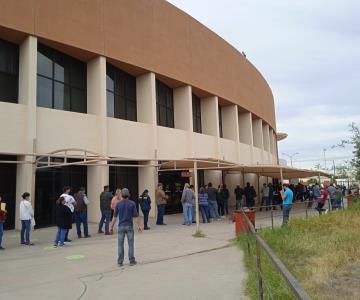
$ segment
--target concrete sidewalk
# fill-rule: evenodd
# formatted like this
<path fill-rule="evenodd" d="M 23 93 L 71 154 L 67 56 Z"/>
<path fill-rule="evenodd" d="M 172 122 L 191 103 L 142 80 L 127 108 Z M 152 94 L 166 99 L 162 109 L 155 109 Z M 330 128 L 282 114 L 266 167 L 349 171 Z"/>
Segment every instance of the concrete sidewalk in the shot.
<path fill-rule="evenodd" d="M 202 225 L 202 229 L 206 235 L 205 239 L 191 237 L 196 228 L 181 225 L 182 215 L 166 216 L 167 226 L 152 226 L 151 230 L 136 235 L 135 239 L 136 257 L 139 263 L 136 267 L 131 267 L 126 263 L 122 269 L 116 265 L 117 251 L 117 237 L 96 234 L 96 224 L 90 224 L 91 239 L 77 239 L 63 248 L 52 249 L 51 245 L 55 234 L 55 228 L 40 229 L 32 232 L 32 240 L 37 244 L 32 247 L 19 245 L 19 233 L 15 231 L 8 231 L 4 234 L 6 251 L 0 252 L 0 299 L 98 299 L 114 297 L 132 299 L 245 299 L 244 286 L 246 275 L 242 259 L 242 253 L 238 248 L 229 245 L 229 240 L 234 237 L 234 225 L 227 220 Z M 72 235 L 76 234 L 73 228 Z"/>

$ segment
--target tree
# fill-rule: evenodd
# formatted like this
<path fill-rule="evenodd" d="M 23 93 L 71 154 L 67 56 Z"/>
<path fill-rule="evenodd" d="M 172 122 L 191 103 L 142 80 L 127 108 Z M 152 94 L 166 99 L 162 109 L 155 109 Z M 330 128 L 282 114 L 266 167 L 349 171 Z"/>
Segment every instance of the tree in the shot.
<path fill-rule="evenodd" d="M 349 130 L 351 134 L 350 138 L 347 140 L 342 140 L 340 144 L 336 145 L 340 147 L 345 147 L 345 145 L 352 145 L 354 148 L 353 152 L 354 156 L 351 160 L 350 163 L 353 169 L 354 175 L 356 180 L 360 182 L 360 129 L 355 123 L 351 123 L 349 126 Z"/>

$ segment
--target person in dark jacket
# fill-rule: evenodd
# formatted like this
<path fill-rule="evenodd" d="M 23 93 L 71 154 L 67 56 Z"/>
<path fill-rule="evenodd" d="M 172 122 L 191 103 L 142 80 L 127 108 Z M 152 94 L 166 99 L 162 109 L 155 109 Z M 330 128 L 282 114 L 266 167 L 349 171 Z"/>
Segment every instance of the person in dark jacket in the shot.
<path fill-rule="evenodd" d="M 111 203 L 113 196 L 108 185 L 106 185 L 105 187 L 104 185 L 104 190 L 100 195 L 100 201 L 101 219 L 99 223 L 98 232 L 99 233 L 103 233 L 102 229 L 105 222 L 105 235 L 110 235 L 109 231 L 109 227 L 111 219 Z"/>
<path fill-rule="evenodd" d="M 224 197 L 223 190 L 223 186 L 222 184 L 218 186 L 217 196 L 218 212 L 220 216 L 223 216 L 224 214 Z"/>
<path fill-rule="evenodd" d="M 247 207 L 252 208 L 253 208 L 255 204 L 255 200 L 256 194 L 255 190 L 253 186 L 250 186 L 250 184 L 248 181 L 244 190 L 245 197 L 246 199 L 246 203 Z"/>
<path fill-rule="evenodd" d="M 56 205 L 55 220 L 57 227 L 57 232 L 54 244 L 54 247 L 60 246 L 60 247 L 64 246 L 65 238 L 67 231 L 72 228 L 72 213 L 69 207 L 67 205 L 66 207 L 66 202 L 64 197 L 61 197 L 57 200 Z"/>
<path fill-rule="evenodd" d="M 149 226 L 148 228 L 148 223 L 149 213 L 151 209 L 151 199 L 149 195 L 149 192 L 146 188 L 140 197 L 139 201 L 140 207 L 144 217 L 144 230 L 149 230 L 150 228 Z"/>
<path fill-rule="evenodd" d="M 85 188 L 81 187 L 78 192 L 74 195 L 74 198 L 77 204 L 75 207 L 75 212 L 74 210 L 76 225 L 78 238 L 82 238 L 81 229 L 81 224 L 83 224 L 84 232 L 84 237 L 89 239 L 90 235 L 88 233 L 88 229 L 87 210 L 88 200 L 85 192 Z"/>
<path fill-rule="evenodd" d="M 228 213 L 228 210 L 230 194 L 229 190 L 227 188 L 226 184 L 224 184 L 223 187 L 222 191 L 224 204 L 223 209 L 224 207 L 224 213 L 227 217 Z"/>
<path fill-rule="evenodd" d="M 244 194 L 244 190 L 239 186 L 241 185 L 237 185 L 235 190 L 234 191 L 235 196 L 236 200 L 236 210 L 240 209 L 242 206 L 242 199 Z"/>

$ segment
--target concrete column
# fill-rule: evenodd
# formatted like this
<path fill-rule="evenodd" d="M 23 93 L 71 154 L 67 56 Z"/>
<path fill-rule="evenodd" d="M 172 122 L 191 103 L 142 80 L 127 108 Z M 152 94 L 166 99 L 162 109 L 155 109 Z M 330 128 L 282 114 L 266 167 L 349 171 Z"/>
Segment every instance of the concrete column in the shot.
<path fill-rule="evenodd" d="M 249 112 L 243 112 L 239 113 L 239 132 L 240 142 L 252 146 L 253 144 L 252 124 L 252 120 L 251 113 Z"/>
<path fill-rule="evenodd" d="M 99 117 L 99 126 L 101 127 L 100 146 L 98 151 L 100 155 L 107 156 L 108 152 L 107 121 L 107 109 L 106 86 L 106 57 L 98 56 L 87 63 L 87 103 L 88 113 L 96 115 Z M 88 207 L 88 216 L 89 222 L 99 222 L 100 218 L 100 206 L 99 202 L 100 200 L 99 196 L 102 191 L 104 186 L 109 184 L 109 168 L 106 162 L 103 162 L 103 166 L 87 166 L 87 183 L 88 189 L 87 194 L 91 203 Z"/>
<path fill-rule="evenodd" d="M 223 137 L 234 141 L 239 141 L 239 136 L 238 115 L 238 110 L 236 105 L 229 105 L 227 106 L 223 106 L 222 109 L 222 119 Z"/>
<path fill-rule="evenodd" d="M 260 119 L 252 119 L 252 127 L 253 141 L 253 145 L 258 148 L 263 149 L 263 143 L 262 124 L 262 120 Z"/>
<path fill-rule="evenodd" d="M 149 166 L 150 167 L 140 167 L 139 170 L 138 174 L 139 178 L 139 191 L 140 195 L 145 189 L 148 189 L 151 200 L 151 204 L 152 208 L 150 212 L 150 217 L 155 217 L 156 215 L 155 193 L 155 191 L 157 187 L 158 181 L 158 176 L 157 169 L 158 168 Z M 146 162 L 145 165 L 150 165 L 150 162 Z"/>
<path fill-rule="evenodd" d="M 25 151 L 28 153 L 32 153 L 36 152 L 36 112 L 37 102 L 36 98 L 37 70 L 37 37 L 30 36 L 20 45 L 19 62 L 19 103 L 25 105 L 27 109 L 26 120 L 26 130 Z M 35 173 L 36 169 L 34 164 L 17 164 L 16 193 L 16 206 L 15 210 L 16 218 L 15 228 L 19 229 L 21 227 L 19 219 L 19 207 L 21 199 L 21 195 L 25 192 L 29 192 L 31 196 L 32 205 L 35 206 Z M 17 160 L 35 161 L 35 157 L 31 156 L 19 156 Z"/>
<path fill-rule="evenodd" d="M 217 137 L 219 137 L 219 125 L 218 104 L 218 99 L 215 95 L 211 97 L 201 99 L 201 112 L 202 126 L 202 130 L 203 134 L 211 135 Z"/>
<path fill-rule="evenodd" d="M 99 222 L 101 213 L 100 212 L 100 193 L 102 192 L 105 185 L 109 185 L 109 167 L 104 164 L 104 166 L 87 166 L 87 194 L 91 203 L 88 206 L 88 222 Z"/>
<path fill-rule="evenodd" d="M 263 140 L 264 150 L 268 152 L 270 151 L 270 142 L 269 129 L 269 125 L 267 124 L 263 124 Z"/>
<path fill-rule="evenodd" d="M 174 116 L 175 128 L 187 131 L 188 135 L 188 157 L 194 157 L 194 146 L 193 123 L 192 98 L 192 90 L 191 86 L 183 86 L 173 90 L 174 100 Z"/>
<path fill-rule="evenodd" d="M 269 131 L 270 143 L 270 151 L 273 155 L 275 152 L 274 136 L 274 132 L 272 128 L 271 127 Z"/>

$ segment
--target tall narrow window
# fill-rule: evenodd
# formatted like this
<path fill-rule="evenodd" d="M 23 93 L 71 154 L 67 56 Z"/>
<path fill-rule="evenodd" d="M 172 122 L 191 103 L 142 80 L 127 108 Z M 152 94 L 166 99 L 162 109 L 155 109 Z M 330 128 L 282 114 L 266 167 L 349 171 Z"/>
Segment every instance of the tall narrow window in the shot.
<path fill-rule="evenodd" d="M 222 118 L 222 110 L 221 106 L 218 106 L 219 122 L 219 134 L 220 138 L 223 138 L 223 133 Z"/>
<path fill-rule="evenodd" d="M 0 39 L 0 101 L 6 102 L 17 103 L 18 101 L 18 84 L 19 62 L 19 49 L 18 45 L 8 42 L 4 40 Z"/>
<path fill-rule="evenodd" d="M 201 102 L 200 98 L 193 94 L 192 96 L 192 100 L 193 118 L 193 131 L 198 133 L 202 133 L 201 114 Z"/>
<path fill-rule="evenodd" d="M 173 94 L 173 90 L 169 87 L 160 81 L 158 79 L 156 82 L 157 105 L 157 123 L 159 126 L 163 126 L 167 127 L 174 128 L 174 111 Z"/>
<path fill-rule="evenodd" d="M 136 92 L 136 78 L 127 73 L 120 70 L 108 63 L 107 64 L 106 70 L 107 74 L 107 114 L 109 117 L 113 117 L 133 121 L 137 121 L 137 115 Z"/>
<path fill-rule="evenodd" d="M 83 113 L 87 113 L 86 80 L 86 64 L 78 60 L 53 49 L 41 44 L 38 44 L 37 69 L 37 102 L 38 106 L 76 112 Z"/>

